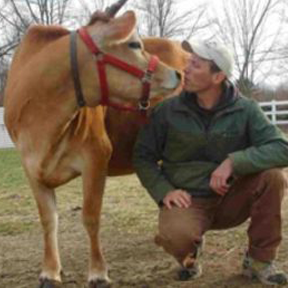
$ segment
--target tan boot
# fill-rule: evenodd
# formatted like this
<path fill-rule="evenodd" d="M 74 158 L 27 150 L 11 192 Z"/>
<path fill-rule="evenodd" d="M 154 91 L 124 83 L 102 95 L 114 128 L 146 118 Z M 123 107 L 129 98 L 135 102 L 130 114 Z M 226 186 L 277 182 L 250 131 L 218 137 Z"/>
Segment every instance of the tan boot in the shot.
<path fill-rule="evenodd" d="M 244 259 L 242 267 L 243 267 L 243 275 L 248 277 L 251 278 L 255 278 L 259 280 L 262 284 L 269 285 L 285 285 L 288 283 L 287 278 L 287 276 L 284 271 L 278 269 L 272 261 L 270 262 L 262 262 L 254 259 L 248 255 L 246 253 L 246 255 Z"/>
<path fill-rule="evenodd" d="M 202 275 L 202 267 L 200 263 L 200 257 L 202 254 L 204 243 L 204 236 L 202 240 L 197 247 L 196 252 L 188 254 L 184 259 L 182 263 L 182 266 L 178 272 L 177 279 L 180 281 L 185 281 L 192 280 L 198 278 Z"/>

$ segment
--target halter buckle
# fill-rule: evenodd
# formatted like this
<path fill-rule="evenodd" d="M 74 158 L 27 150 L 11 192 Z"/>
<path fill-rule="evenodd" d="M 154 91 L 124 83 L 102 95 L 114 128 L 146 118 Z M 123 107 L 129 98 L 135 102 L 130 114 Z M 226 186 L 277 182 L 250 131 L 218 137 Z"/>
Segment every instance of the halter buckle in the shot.
<path fill-rule="evenodd" d="M 140 111 L 147 111 L 150 107 L 150 102 L 149 100 L 147 101 L 139 101 L 138 106 Z"/>
<path fill-rule="evenodd" d="M 142 83 L 148 83 L 146 82 L 151 83 L 152 79 L 152 71 L 148 71 L 150 70 L 146 71 L 142 79 L 141 78 Z"/>

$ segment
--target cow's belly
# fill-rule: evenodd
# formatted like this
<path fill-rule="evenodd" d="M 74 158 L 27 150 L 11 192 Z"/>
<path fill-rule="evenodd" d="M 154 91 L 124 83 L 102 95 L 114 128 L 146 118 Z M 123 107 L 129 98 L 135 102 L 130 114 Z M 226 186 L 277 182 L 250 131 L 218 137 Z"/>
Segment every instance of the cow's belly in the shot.
<path fill-rule="evenodd" d="M 56 169 L 48 174 L 47 174 L 41 179 L 42 183 L 46 185 L 48 187 L 55 188 L 62 185 L 79 176 L 81 173 L 80 171 L 73 168 L 73 165 L 61 164 L 60 165 L 56 167 Z M 74 163 L 69 163 L 72 164 Z"/>
<path fill-rule="evenodd" d="M 32 181 L 36 181 L 45 185 L 49 187 L 54 188 L 66 183 L 67 182 L 81 174 L 81 171 L 83 171 L 83 160 L 79 154 L 80 153 L 75 152 L 71 146 L 69 141 L 64 140 L 58 145 L 57 149 L 44 149 L 48 146 L 42 145 L 43 146 L 34 147 L 34 145 L 28 145 L 27 141 L 25 142 L 25 146 L 18 143 L 17 147 L 20 152 L 23 165 L 27 175 Z"/>
<path fill-rule="evenodd" d="M 66 156 L 56 162 L 54 159 L 50 159 L 50 161 L 45 161 L 45 163 L 36 161 L 32 159 L 26 159 L 23 163 L 28 173 L 28 177 L 33 179 L 41 183 L 46 186 L 51 188 L 55 188 L 64 184 L 68 182 L 81 174 L 82 166 L 82 160 L 77 158 L 70 155 L 70 157 Z M 39 163 L 32 163 L 37 162 Z"/>
<path fill-rule="evenodd" d="M 108 176 L 119 176 L 126 175 L 134 173 L 134 169 L 132 165 L 132 162 L 127 160 L 125 161 L 121 161 L 118 159 L 111 159 L 108 165 Z"/>

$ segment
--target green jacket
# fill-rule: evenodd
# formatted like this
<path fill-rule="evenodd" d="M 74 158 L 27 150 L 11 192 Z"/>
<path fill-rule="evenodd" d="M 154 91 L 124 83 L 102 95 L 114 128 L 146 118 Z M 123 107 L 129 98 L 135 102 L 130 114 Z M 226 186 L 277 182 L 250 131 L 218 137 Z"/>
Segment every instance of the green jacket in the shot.
<path fill-rule="evenodd" d="M 281 167 L 288 166 L 288 142 L 284 135 L 276 126 L 272 125 L 256 102 L 241 96 L 231 85 L 223 94 L 220 102 L 213 111 L 201 109 L 197 103 L 195 94 L 183 91 L 180 95 L 165 101 L 156 106 L 151 114 L 149 123 L 144 126 L 139 133 L 135 146 L 133 160 L 134 166 L 142 184 L 158 204 L 168 192 L 177 188 L 186 190 L 194 197 L 209 197 L 218 195 L 209 188 L 210 174 L 228 157 L 233 161 L 234 175 L 244 175 L 258 172 L 275 167 Z"/>

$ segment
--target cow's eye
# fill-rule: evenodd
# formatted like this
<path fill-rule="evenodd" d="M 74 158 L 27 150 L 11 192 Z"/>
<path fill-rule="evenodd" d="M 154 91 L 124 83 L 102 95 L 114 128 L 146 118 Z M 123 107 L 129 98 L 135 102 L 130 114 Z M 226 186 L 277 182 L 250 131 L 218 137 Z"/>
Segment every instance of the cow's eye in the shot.
<path fill-rule="evenodd" d="M 129 48 L 136 49 L 141 49 L 141 43 L 139 42 L 131 42 L 128 44 Z"/>

